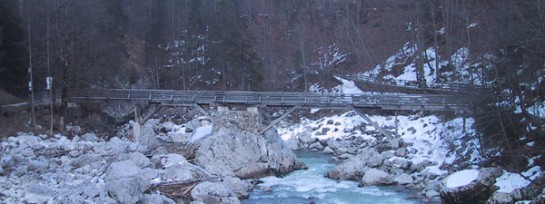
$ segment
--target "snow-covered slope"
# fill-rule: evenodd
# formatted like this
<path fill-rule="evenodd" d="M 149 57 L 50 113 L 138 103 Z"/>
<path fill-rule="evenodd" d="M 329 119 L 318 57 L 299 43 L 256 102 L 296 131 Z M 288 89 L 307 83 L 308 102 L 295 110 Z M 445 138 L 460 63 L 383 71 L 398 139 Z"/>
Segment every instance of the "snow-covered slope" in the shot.
<path fill-rule="evenodd" d="M 400 85 L 405 85 L 411 81 L 416 81 L 416 57 L 419 54 L 424 58 L 423 62 L 424 78 L 429 87 L 435 83 L 440 82 L 452 82 L 469 84 L 482 85 L 483 68 L 487 69 L 491 67 L 490 61 L 493 57 L 490 55 L 485 55 L 477 59 L 471 59 L 469 49 L 463 47 L 454 52 L 451 56 L 444 58 L 437 54 L 435 48 L 431 47 L 420 53 L 417 52 L 417 45 L 407 42 L 398 52 L 391 56 L 382 64 L 377 65 L 374 69 L 356 74 L 360 78 L 371 80 L 392 81 Z M 437 73 L 439 70 L 439 76 Z"/>
<path fill-rule="evenodd" d="M 398 133 L 399 137 L 406 143 L 412 144 L 409 148 L 409 152 L 415 152 L 410 157 L 412 162 L 415 164 L 426 161 L 430 161 L 437 164 L 428 168 L 429 171 L 439 175 L 447 173 L 447 171 L 439 168 L 443 163 L 452 164 L 459 156 L 454 149 L 449 148 L 453 145 L 459 145 L 461 138 L 470 135 L 474 135 L 474 131 L 470 128 L 473 122 L 471 118 L 466 119 L 466 127 L 469 127 L 464 134 L 463 129 L 463 118 L 458 118 L 446 121 L 441 120 L 438 116 L 401 115 L 397 116 L 397 125 L 395 121 L 396 116 L 387 116 L 373 115 L 368 117 L 382 127 Z M 282 138 L 287 141 L 294 137 L 310 132 L 310 135 L 321 140 L 326 140 L 330 138 L 341 138 L 360 137 L 368 141 L 372 141 L 376 142 L 377 138 L 372 136 L 376 129 L 371 125 L 366 123 L 360 116 L 355 113 L 350 111 L 339 115 L 325 117 L 318 120 L 311 120 L 304 118 L 297 124 L 281 128 L 278 131 Z M 470 161 L 477 163 L 483 159 L 478 153 L 478 143 L 475 137 L 469 139 L 465 144 L 466 148 L 462 153 L 470 156 Z M 330 130 L 324 133 L 323 128 Z"/>

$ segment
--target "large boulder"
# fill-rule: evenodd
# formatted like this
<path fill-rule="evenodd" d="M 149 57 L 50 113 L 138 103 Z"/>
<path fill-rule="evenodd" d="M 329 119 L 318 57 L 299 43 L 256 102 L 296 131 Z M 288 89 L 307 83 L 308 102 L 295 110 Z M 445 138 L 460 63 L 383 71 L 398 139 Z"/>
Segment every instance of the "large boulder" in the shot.
<path fill-rule="evenodd" d="M 240 202 L 235 193 L 230 189 L 223 185 L 219 183 L 207 182 L 202 182 L 195 186 L 191 191 L 191 196 L 194 201 L 199 201 L 205 203 L 213 203 L 234 204 L 239 204 Z"/>
<path fill-rule="evenodd" d="M 236 177 L 232 177 L 228 176 L 229 177 L 224 177 L 221 181 L 222 184 L 232 190 L 238 198 L 243 199 L 247 199 L 249 196 L 249 191 L 251 191 L 252 187 L 250 184 L 250 180 L 242 180 Z"/>
<path fill-rule="evenodd" d="M 143 194 L 149 187 L 149 181 L 145 180 L 137 175 L 133 177 L 126 177 L 111 181 L 106 184 L 106 189 L 110 196 L 114 198 L 119 203 L 125 203 L 123 204 L 132 203 L 136 203 L 143 198 Z"/>
<path fill-rule="evenodd" d="M 360 179 L 363 175 L 365 168 L 365 162 L 362 157 L 358 156 L 354 156 L 356 157 L 351 157 L 346 160 L 340 164 L 336 166 L 331 170 L 326 173 L 326 177 L 332 178 L 338 180 L 354 180 L 356 181 Z"/>
<path fill-rule="evenodd" d="M 136 175 L 141 171 L 141 168 L 137 166 L 137 165 L 134 161 L 130 160 L 125 160 L 127 161 L 123 161 L 112 163 L 107 170 L 105 174 L 105 178 L 108 182 L 108 180 L 113 180 L 125 177 L 128 177 Z"/>
<path fill-rule="evenodd" d="M 296 160 L 296 156 L 293 152 L 278 136 L 274 129 L 266 132 L 265 136 L 260 136 L 247 132 L 243 132 L 236 128 L 232 127 L 224 128 L 219 129 L 216 133 L 202 140 L 196 154 L 196 164 L 206 169 L 212 166 L 224 166 L 232 170 L 237 177 L 244 178 L 252 178 L 275 174 L 285 174 L 297 169 L 301 168 L 305 165 Z"/>
<path fill-rule="evenodd" d="M 404 173 L 400 173 L 402 174 L 399 174 L 394 177 L 394 181 L 399 185 L 403 185 L 412 184 L 414 180 L 411 175 Z"/>
<path fill-rule="evenodd" d="M 545 203 L 545 188 L 544 188 L 542 193 L 534 198 L 532 201 L 532 203 Z"/>
<path fill-rule="evenodd" d="M 176 202 L 169 198 L 163 195 L 159 194 L 145 194 L 139 202 L 139 204 L 176 204 Z"/>
<path fill-rule="evenodd" d="M 327 141 L 327 146 L 333 150 L 336 155 L 340 155 L 348 152 L 348 146 L 352 145 L 351 144 L 350 141 L 342 140 L 341 139 L 329 138 Z"/>
<path fill-rule="evenodd" d="M 377 169 L 373 168 L 369 168 L 364 172 L 364 176 L 362 178 L 360 182 L 360 186 L 379 185 L 391 185 L 395 183 L 391 175 L 390 176 L 387 172 Z"/>
<path fill-rule="evenodd" d="M 136 122 L 131 121 L 132 128 L 134 140 L 138 145 L 135 148 L 136 151 L 144 153 L 148 153 L 155 149 L 159 144 L 154 131 L 153 128 L 155 125 L 153 120 L 151 120 L 144 124 L 143 126 Z"/>
<path fill-rule="evenodd" d="M 501 170 L 494 168 L 485 168 L 481 169 L 469 169 L 456 172 L 446 177 L 443 181 L 442 189 L 440 195 L 442 202 L 447 204 L 478 203 L 483 203 L 487 201 L 495 190 L 494 184 L 495 178 L 501 174 Z"/>
<path fill-rule="evenodd" d="M 335 167 L 326 174 L 327 177 L 339 180 L 352 180 L 359 181 L 363 175 L 366 168 L 370 167 L 372 168 L 380 166 L 383 162 L 384 159 L 382 157 L 376 150 L 368 148 L 369 149 L 363 149 L 362 153 L 352 157 L 348 157 L 348 159 L 343 162 Z"/>
<path fill-rule="evenodd" d="M 514 200 L 512 196 L 508 193 L 499 192 L 495 192 L 488 200 L 487 203 L 501 204 L 505 204 L 514 203 Z"/>

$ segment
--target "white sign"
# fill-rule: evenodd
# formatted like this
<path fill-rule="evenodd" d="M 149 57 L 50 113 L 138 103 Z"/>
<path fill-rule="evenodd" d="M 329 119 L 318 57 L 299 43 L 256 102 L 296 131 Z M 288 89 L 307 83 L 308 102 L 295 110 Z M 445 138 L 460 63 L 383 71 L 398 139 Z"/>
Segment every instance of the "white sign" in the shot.
<path fill-rule="evenodd" d="M 51 89 L 53 85 L 53 77 L 48 76 L 47 78 L 46 76 L 46 88 L 47 90 L 51 90 Z"/>

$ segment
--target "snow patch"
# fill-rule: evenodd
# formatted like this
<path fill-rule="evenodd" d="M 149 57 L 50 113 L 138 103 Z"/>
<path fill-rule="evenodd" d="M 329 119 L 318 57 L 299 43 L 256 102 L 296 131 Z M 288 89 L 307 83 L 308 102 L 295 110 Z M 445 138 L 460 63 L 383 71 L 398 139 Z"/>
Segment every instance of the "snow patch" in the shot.
<path fill-rule="evenodd" d="M 338 80 L 341 81 L 342 84 L 337 86 L 332 90 L 335 90 L 340 93 L 352 94 L 356 94 L 363 93 L 363 91 L 356 86 L 354 82 L 354 81 L 344 79 L 339 77 L 334 77 Z"/>
<path fill-rule="evenodd" d="M 545 100 L 544 102 L 538 103 L 537 103 L 534 105 L 527 108 L 527 112 L 532 115 L 545 119 Z"/>
<path fill-rule="evenodd" d="M 423 63 L 424 77 L 426 85 L 430 87 L 439 86 L 448 86 L 448 84 L 434 84 L 438 81 L 447 81 L 451 83 L 457 83 L 483 85 L 482 75 L 483 68 L 490 69 L 494 66 L 490 63 L 494 57 L 490 54 L 486 54 L 476 59 L 471 59 L 469 49 L 465 47 L 459 48 L 455 53 L 448 57 L 442 58 L 432 46 L 418 53 L 417 45 L 407 42 L 398 52 L 391 56 L 383 63 L 376 65 L 374 69 L 356 75 L 363 80 L 373 81 L 378 80 L 395 82 L 399 86 L 414 86 L 416 80 L 416 60 L 417 56 L 421 56 L 425 59 Z M 437 32 L 439 33 L 443 32 L 444 28 Z M 441 70 L 438 76 L 438 70 Z M 452 68 L 447 67 L 452 65 Z"/>
<path fill-rule="evenodd" d="M 517 189 L 523 188 L 527 186 L 532 182 L 530 181 L 535 179 L 541 174 L 541 170 L 539 166 L 534 166 L 528 170 L 519 174 L 517 173 L 513 173 L 506 171 L 504 171 L 502 176 L 496 178 L 496 181 L 495 186 L 499 187 L 499 190 L 496 192 L 509 193 L 510 193 Z M 525 178 L 531 179 L 529 181 Z"/>
<path fill-rule="evenodd" d="M 200 127 L 195 130 L 195 135 L 194 133 L 189 143 L 187 144 L 191 144 L 204 137 L 211 134 L 212 132 L 212 125 L 205 125 Z"/>
<path fill-rule="evenodd" d="M 443 121 L 437 116 L 400 115 L 396 117 L 392 116 L 380 116 L 372 115 L 367 116 L 380 127 L 390 129 L 397 127 L 397 132 L 404 142 L 411 145 L 407 147 L 408 150 L 416 153 L 407 156 L 415 166 L 422 162 L 430 162 L 434 163 L 424 170 L 437 175 L 442 175 L 447 173 L 447 171 L 439 168 L 443 163 L 452 163 L 456 160 L 458 153 L 454 150 L 450 150 L 448 145 L 461 146 L 466 146 L 462 153 L 470 156 L 469 160 L 473 163 L 477 163 L 483 159 L 479 153 L 479 144 L 476 137 L 472 137 L 462 144 L 461 138 L 466 136 L 475 134 L 474 130 L 469 128 L 464 132 L 463 126 L 464 118 L 458 118 L 448 121 Z M 338 115 L 326 117 L 316 120 L 310 120 L 306 118 L 302 118 L 298 124 L 285 127 L 279 127 L 278 132 L 281 138 L 286 141 L 292 138 L 298 138 L 303 135 L 309 135 L 314 138 L 321 140 L 356 137 L 360 137 L 365 140 L 374 142 L 377 140 L 372 133 L 377 130 L 357 114 L 351 111 L 346 113 Z M 474 122 L 472 118 L 466 118 L 466 126 L 471 127 Z"/>
<path fill-rule="evenodd" d="M 479 175 L 479 170 L 471 169 L 467 169 L 469 170 L 464 170 L 456 172 L 450 175 L 446 178 L 446 187 L 449 188 L 455 188 L 465 186 L 469 184 L 477 179 Z"/>

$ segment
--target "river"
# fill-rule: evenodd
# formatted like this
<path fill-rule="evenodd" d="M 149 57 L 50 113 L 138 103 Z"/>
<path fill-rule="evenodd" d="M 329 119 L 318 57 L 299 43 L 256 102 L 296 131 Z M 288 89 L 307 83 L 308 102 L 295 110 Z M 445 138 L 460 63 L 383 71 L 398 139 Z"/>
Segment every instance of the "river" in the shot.
<path fill-rule="evenodd" d="M 409 198 L 412 193 L 399 188 L 391 187 L 380 187 L 372 186 L 359 188 L 357 182 L 351 181 L 338 181 L 324 177 L 325 173 L 336 165 L 329 161 L 329 156 L 321 153 L 309 152 L 298 152 L 297 155 L 300 161 L 304 162 L 308 166 L 308 170 L 301 170 L 293 172 L 282 178 L 272 177 L 274 176 L 262 178 L 263 183 L 259 184 L 250 195 L 250 198 L 241 202 L 244 204 L 251 204 L 255 203 L 264 204 L 310 204 L 313 200 L 316 204 L 371 203 L 375 204 L 422 203 L 421 201 Z"/>

